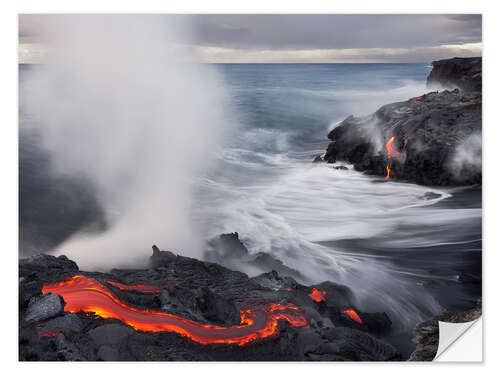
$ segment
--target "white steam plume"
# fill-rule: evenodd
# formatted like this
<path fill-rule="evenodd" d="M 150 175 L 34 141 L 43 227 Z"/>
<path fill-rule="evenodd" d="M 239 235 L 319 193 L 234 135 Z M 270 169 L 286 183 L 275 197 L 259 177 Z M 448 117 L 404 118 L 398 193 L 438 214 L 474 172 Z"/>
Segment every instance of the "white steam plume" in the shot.
<path fill-rule="evenodd" d="M 447 166 L 458 179 L 467 179 L 472 173 L 476 173 L 482 169 L 482 131 L 475 131 L 461 143 L 457 147 L 451 159 Z"/>
<path fill-rule="evenodd" d="M 99 200 L 104 208 L 109 229 L 102 233 L 77 233 L 56 249 L 56 253 L 66 254 L 86 269 L 101 269 L 122 265 L 139 266 L 150 254 L 151 244 L 192 256 L 200 255 L 203 250 L 199 232 L 190 217 L 192 201 L 192 181 L 207 165 L 230 120 L 225 112 L 225 94 L 215 72 L 209 67 L 191 63 L 182 43 L 187 38 L 189 28 L 175 20 L 154 16 L 102 15 L 81 15 L 77 16 L 40 16 L 44 41 L 48 46 L 50 63 L 39 67 L 26 79 L 29 93 L 23 99 L 41 134 L 43 145 L 50 153 L 56 170 L 63 173 L 85 175 L 96 185 Z"/>

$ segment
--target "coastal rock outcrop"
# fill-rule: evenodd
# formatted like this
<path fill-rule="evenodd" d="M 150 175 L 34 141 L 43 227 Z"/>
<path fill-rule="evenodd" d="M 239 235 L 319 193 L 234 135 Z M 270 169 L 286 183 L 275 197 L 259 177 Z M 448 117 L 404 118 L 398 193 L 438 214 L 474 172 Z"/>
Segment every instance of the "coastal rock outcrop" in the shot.
<path fill-rule="evenodd" d="M 298 278 L 302 276 L 300 272 L 292 268 L 285 265 L 282 261 L 267 253 L 259 252 L 255 254 L 251 254 L 239 237 L 238 232 L 222 234 L 209 241 L 210 251 L 205 252 L 205 259 L 209 261 L 217 263 L 233 269 L 244 271 L 248 268 L 253 268 L 265 272 L 276 271 L 283 275 Z"/>
<path fill-rule="evenodd" d="M 481 142 L 482 132 L 482 95 L 480 91 L 465 91 L 456 89 L 452 91 L 431 92 L 409 100 L 385 105 L 371 115 L 362 117 L 349 116 L 334 128 L 327 136 L 331 141 L 324 156 L 326 162 L 346 161 L 354 165 L 354 169 L 368 174 L 426 185 L 447 186 L 482 184 Z"/>
<path fill-rule="evenodd" d="M 464 91 L 482 91 L 482 57 L 460 58 L 455 57 L 450 59 L 434 61 L 432 64 L 433 68 L 427 79 L 427 84 L 429 88 L 436 84 L 448 88 L 458 88 Z"/>

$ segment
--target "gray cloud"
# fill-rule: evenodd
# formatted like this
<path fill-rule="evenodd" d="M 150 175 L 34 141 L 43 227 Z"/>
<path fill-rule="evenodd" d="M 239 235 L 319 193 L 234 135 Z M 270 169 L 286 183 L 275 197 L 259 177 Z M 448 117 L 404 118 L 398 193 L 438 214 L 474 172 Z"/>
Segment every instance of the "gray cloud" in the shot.
<path fill-rule="evenodd" d="M 481 14 L 295 14 L 204 14 L 200 15 L 130 15 L 125 17 L 162 18 L 166 24 L 189 20 L 190 29 L 185 31 L 185 40 L 175 41 L 192 49 L 202 61 L 219 62 L 284 62 L 368 61 L 380 62 L 387 61 L 415 62 L 430 61 L 437 58 L 459 56 L 481 55 L 482 19 Z M 21 15 L 20 20 L 20 42 L 27 44 L 42 40 L 40 29 L 41 20 L 50 23 L 50 17 L 83 17 L 62 15 Z M 34 56 L 33 47 L 21 49 Z"/>
<path fill-rule="evenodd" d="M 448 44 L 474 43 L 481 42 L 481 15 L 363 15 L 359 14 L 341 15 L 301 15 L 297 14 L 285 15 L 254 15 L 243 14 L 239 15 L 194 15 L 195 35 L 199 45 L 246 49 L 331 49 L 348 48 L 400 48 L 427 47 Z"/>

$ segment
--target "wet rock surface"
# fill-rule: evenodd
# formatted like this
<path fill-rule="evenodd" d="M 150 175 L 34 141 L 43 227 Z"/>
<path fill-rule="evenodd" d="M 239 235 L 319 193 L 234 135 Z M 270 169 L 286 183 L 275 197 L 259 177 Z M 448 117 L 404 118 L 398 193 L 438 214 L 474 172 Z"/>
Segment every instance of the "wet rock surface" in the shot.
<path fill-rule="evenodd" d="M 455 58 L 436 61 L 432 62 L 433 68 L 427 79 L 427 85 L 431 87 L 436 83 L 444 87 L 453 88 L 457 87 L 465 91 L 482 91 L 482 57 L 473 57 L 471 58 Z"/>
<path fill-rule="evenodd" d="M 333 129 L 328 136 L 331 141 L 324 156 L 326 162 L 346 161 L 354 165 L 354 169 L 368 174 L 386 177 L 390 167 L 390 178 L 426 185 L 445 186 L 482 184 L 481 157 L 482 109 L 482 93 L 474 85 L 466 91 L 457 89 L 452 91 L 430 92 L 419 97 L 400 102 L 385 105 L 371 115 L 362 117 L 349 116 Z M 396 152 L 389 155 L 385 145 L 394 136 L 392 145 Z M 447 65 L 436 64 L 429 77 L 432 81 L 436 75 L 435 71 Z"/>
<path fill-rule="evenodd" d="M 64 307 L 64 302 L 61 296 L 51 293 L 47 293 L 40 296 L 34 297 L 31 299 L 25 311 L 24 318 L 25 322 L 37 322 L 42 321 L 55 316 L 62 314 Z"/>
<path fill-rule="evenodd" d="M 420 324 L 415 327 L 413 341 L 416 345 L 416 349 L 411 355 L 409 361 L 433 361 L 436 355 L 439 343 L 439 321 L 451 323 L 463 323 L 473 321 L 481 317 L 482 311 L 481 305 L 475 308 L 458 314 L 454 314 L 447 311 L 443 311 L 439 314 L 431 319 Z"/>
<path fill-rule="evenodd" d="M 154 248 L 149 269 L 114 269 L 107 273 L 81 271 L 70 262 L 46 255 L 43 262 L 20 261 L 20 274 L 29 274 L 19 285 L 20 293 L 27 296 L 33 282 L 40 286 L 64 280 L 75 275 L 90 277 L 105 285 L 120 302 L 137 309 L 162 311 L 205 324 L 220 326 L 240 325 L 240 310 L 249 309 L 264 303 L 288 303 L 296 305 L 303 313 L 308 326 L 294 327 L 284 320 L 278 320 L 278 334 L 240 346 L 233 344 L 201 344 L 172 332 L 146 332 L 138 331 L 119 320 L 111 318 L 105 319 L 88 312 L 63 312 L 63 299 L 55 294 L 33 295 L 27 304 L 20 307 L 19 350 L 20 360 L 99 360 L 112 361 L 135 360 L 274 360 L 316 360 L 337 361 L 374 360 L 378 361 L 401 360 L 401 356 L 395 348 L 385 342 L 382 333 L 391 323 L 384 313 L 365 313 L 356 307 L 354 296 L 348 287 L 329 282 L 308 286 L 300 284 L 292 277 L 273 270 L 252 278 L 241 272 L 230 270 L 220 265 L 181 256 Z M 111 282 L 129 285 L 154 285 L 159 288 L 152 293 L 114 287 Z M 320 289 L 322 300 L 314 301 L 310 295 L 314 288 Z M 357 322 L 344 311 L 354 310 L 363 322 Z"/>
<path fill-rule="evenodd" d="M 257 269 L 263 272 L 269 272 L 274 270 L 283 275 L 299 278 L 302 276 L 300 272 L 287 266 L 280 260 L 267 253 L 261 252 L 252 255 L 239 238 L 238 232 L 220 235 L 209 242 L 211 250 L 205 253 L 206 260 L 220 264 L 230 268 L 244 271 L 249 268 Z"/>

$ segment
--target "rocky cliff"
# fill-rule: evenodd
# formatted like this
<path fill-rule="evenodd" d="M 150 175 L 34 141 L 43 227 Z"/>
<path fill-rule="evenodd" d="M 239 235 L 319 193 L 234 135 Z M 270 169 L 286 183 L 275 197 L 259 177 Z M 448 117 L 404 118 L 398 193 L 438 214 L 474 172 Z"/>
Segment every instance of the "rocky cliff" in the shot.
<path fill-rule="evenodd" d="M 429 88 L 437 84 L 447 88 L 458 88 L 465 91 L 482 91 L 482 57 L 473 57 L 471 58 L 455 58 L 436 61 L 432 62 L 433 68 L 427 79 L 427 84 Z"/>
<path fill-rule="evenodd" d="M 420 184 L 444 186 L 481 184 L 482 179 L 481 156 L 482 118 L 482 95 L 480 91 L 455 89 L 452 91 L 430 92 L 421 96 L 383 106 L 372 115 L 361 117 L 350 116 L 335 127 L 327 136 L 331 141 L 322 159 L 330 163 L 345 161 L 354 165 L 354 169 L 369 174 L 397 180 L 413 182 Z M 473 63 L 466 59 L 461 65 L 454 59 L 436 62 L 429 76 L 430 82 L 447 82 L 454 85 L 460 80 L 453 74 L 444 74 L 449 70 L 460 74 L 461 70 L 449 68 L 450 64 L 463 66 L 463 71 L 474 72 L 466 76 L 474 80 L 478 80 L 477 63 L 473 68 L 465 69 Z M 478 86 L 470 84 L 469 88 Z"/>

